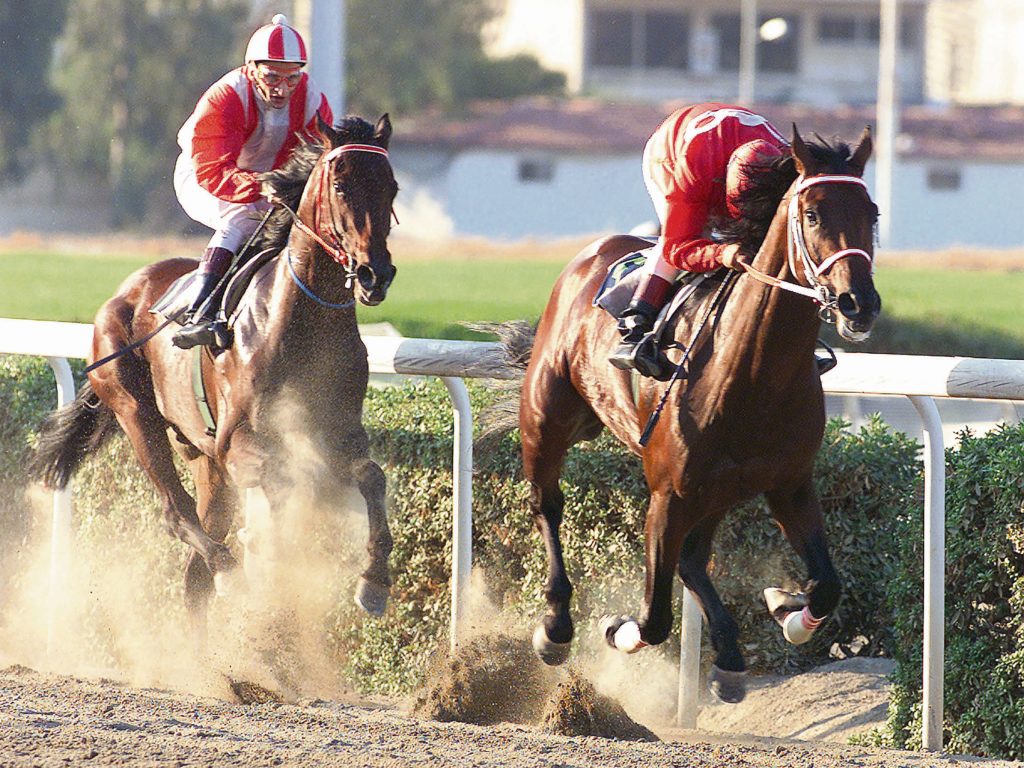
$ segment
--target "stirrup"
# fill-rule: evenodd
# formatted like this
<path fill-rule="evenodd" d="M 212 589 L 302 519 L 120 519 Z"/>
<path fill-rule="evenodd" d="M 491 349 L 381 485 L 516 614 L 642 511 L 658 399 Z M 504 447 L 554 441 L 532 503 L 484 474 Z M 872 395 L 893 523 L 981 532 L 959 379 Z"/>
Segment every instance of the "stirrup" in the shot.
<path fill-rule="evenodd" d="M 838 360 L 834 350 L 825 342 L 819 339 L 817 344 L 823 348 L 826 354 L 819 354 L 816 350 L 814 356 L 819 376 L 828 372 L 837 366 Z"/>
<path fill-rule="evenodd" d="M 220 320 L 211 321 L 204 318 L 200 318 L 178 330 L 172 337 L 172 344 L 176 347 L 183 349 L 189 349 L 196 346 L 208 346 L 215 349 L 225 349 L 231 345 L 233 334 L 224 321 Z"/>
<path fill-rule="evenodd" d="M 657 346 L 652 334 L 647 334 L 643 339 L 635 343 L 625 341 L 618 346 L 609 357 L 609 362 L 615 367 L 621 370 L 636 370 L 640 375 L 653 378 L 659 381 L 666 381 L 671 378 L 674 368 L 671 362 Z"/>

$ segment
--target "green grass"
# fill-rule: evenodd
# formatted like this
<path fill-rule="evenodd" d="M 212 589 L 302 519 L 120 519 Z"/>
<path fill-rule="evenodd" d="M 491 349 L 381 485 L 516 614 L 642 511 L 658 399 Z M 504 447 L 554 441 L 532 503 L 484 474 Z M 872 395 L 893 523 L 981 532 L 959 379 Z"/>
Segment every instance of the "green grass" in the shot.
<path fill-rule="evenodd" d="M 1024 272 L 903 269 L 887 267 L 875 277 L 885 308 L 873 341 L 860 349 L 891 352 L 1024 358 L 1024 322 L 1021 318 L 1021 298 L 1024 294 Z M 442 338 L 479 338 L 459 324 L 466 321 L 496 321 L 538 318 L 564 262 L 557 257 L 531 260 L 489 257 L 475 261 L 465 258 L 398 261 L 399 273 L 386 302 L 377 308 L 359 307 L 360 322 L 390 322 L 406 336 Z M 148 261 L 137 257 L 19 252 L 0 255 L 0 317 L 91 322 L 96 311 L 130 272 Z M 571 259 L 572 251 L 566 250 L 564 261 Z"/>

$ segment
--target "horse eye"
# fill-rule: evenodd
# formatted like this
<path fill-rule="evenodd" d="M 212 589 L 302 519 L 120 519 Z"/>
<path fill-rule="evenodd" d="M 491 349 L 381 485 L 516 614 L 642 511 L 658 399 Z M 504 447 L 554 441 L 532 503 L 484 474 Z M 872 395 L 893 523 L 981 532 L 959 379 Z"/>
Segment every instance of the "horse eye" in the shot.
<path fill-rule="evenodd" d="M 805 216 L 807 221 L 810 226 L 815 226 L 819 223 L 819 219 L 817 214 L 815 210 L 810 209 L 805 212 Z"/>
<path fill-rule="evenodd" d="M 335 182 L 333 186 L 334 190 L 338 195 L 338 196 L 343 198 L 345 196 L 345 192 L 343 186 L 341 182 Z"/>

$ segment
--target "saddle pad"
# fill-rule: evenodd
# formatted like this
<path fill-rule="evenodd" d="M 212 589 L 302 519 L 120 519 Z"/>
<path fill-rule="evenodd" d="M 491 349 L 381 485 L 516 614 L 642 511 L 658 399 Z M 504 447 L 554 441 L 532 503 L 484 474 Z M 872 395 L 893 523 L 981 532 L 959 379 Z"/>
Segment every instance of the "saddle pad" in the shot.
<path fill-rule="evenodd" d="M 149 309 L 150 313 L 163 316 L 166 320 L 177 317 L 178 324 L 183 325 L 188 320 L 189 316 L 187 311 L 198 294 L 199 284 L 195 279 L 197 272 L 193 270 L 175 280 L 164 293 Z"/>
<path fill-rule="evenodd" d="M 643 250 L 626 254 L 609 267 L 604 280 L 596 293 L 592 303 L 609 312 L 616 319 L 629 304 L 631 300 L 642 275 L 639 268 L 645 264 L 646 260 L 652 249 L 648 248 Z"/>

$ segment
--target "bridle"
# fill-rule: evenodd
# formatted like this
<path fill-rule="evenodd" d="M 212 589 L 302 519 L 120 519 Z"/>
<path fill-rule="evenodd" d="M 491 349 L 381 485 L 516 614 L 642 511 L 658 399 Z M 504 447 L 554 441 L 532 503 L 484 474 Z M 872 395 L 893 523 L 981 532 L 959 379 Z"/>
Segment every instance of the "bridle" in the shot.
<path fill-rule="evenodd" d="M 301 220 L 296 211 L 283 202 L 278 202 L 290 215 L 295 226 L 319 244 L 344 271 L 346 276 L 346 288 L 350 289 L 356 276 L 353 260 L 345 250 L 333 225 L 328 233 L 331 243 L 319 234 L 320 226 L 319 214 L 322 200 L 326 191 L 327 171 L 331 163 L 343 153 L 352 152 L 363 152 L 381 155 L 388 159 L 389 155 L 387 150 L 376 145 L 351 143 L 335 147 L 323 156 L 324 168 L 321 172 L 314 208 L 314 226 L 310 227 Z M 293 266 L 290 249 L 286 249 L 289 271 L 293 280 L 303 293 L 319 304 L 328 308 L 341 309 L 353 306 L 356 299 L 336 304 L 323 300 L 301 281 Z"/>
<path fill-rule="evenodd" d="M 741 262 L 746 273 L 760 282 L 810 298 L 821 306 L 820 314 L 823 320 L 831 321 L 837 305 L 837 298 L 830 288 L 818 279 L 843 258 L 852 257 L 864 258 L 873 267 L 873 257 L 862 249 L 850 248 L 837 251 L 819 263 L 812 261 L 805 241 L 799 213 L 799 195 L 808 188 L 822 183 L 841 183 L 856 184 L 867 190 L 867 184 L 862 178 L 850 175 L 819 175 L 800 179 L 792 192 L 788 206 L 787 255 L 790 271 L 795 275 L 799 274 L 801 267 L 808 286 L 783 280 L 760 271 L 745 262 Z"/>

